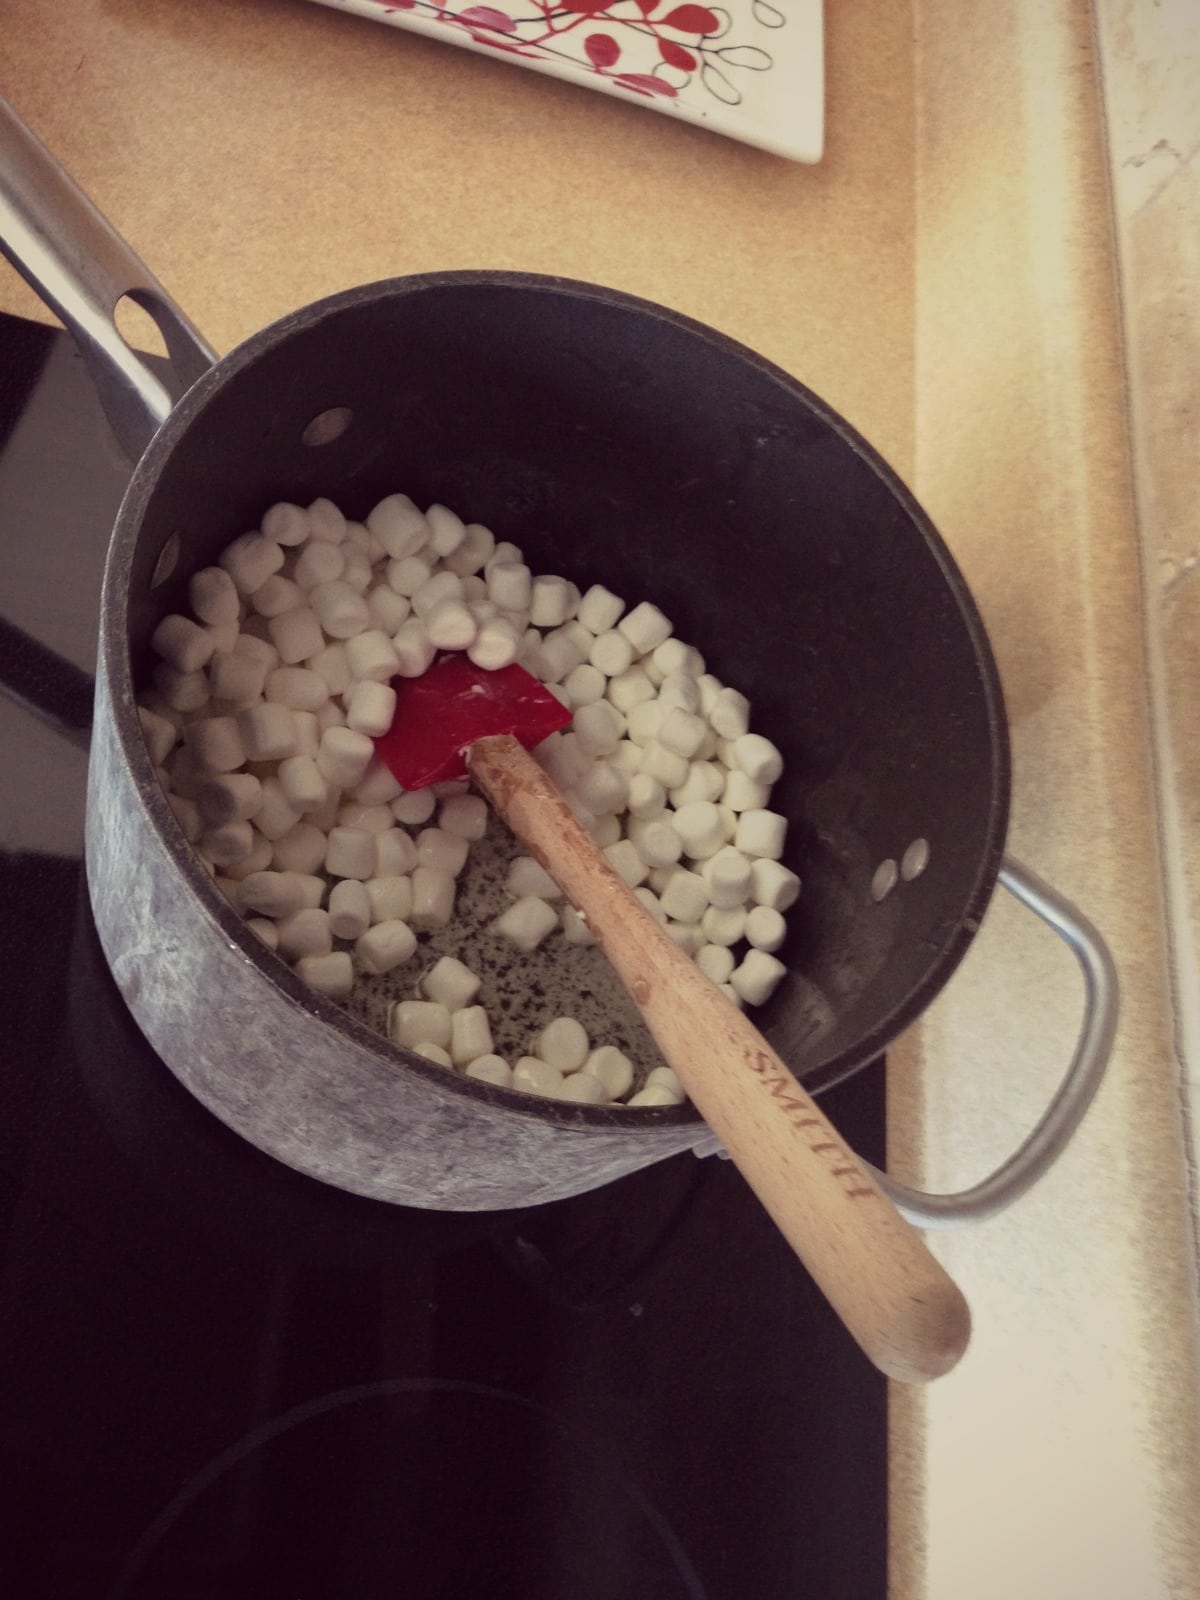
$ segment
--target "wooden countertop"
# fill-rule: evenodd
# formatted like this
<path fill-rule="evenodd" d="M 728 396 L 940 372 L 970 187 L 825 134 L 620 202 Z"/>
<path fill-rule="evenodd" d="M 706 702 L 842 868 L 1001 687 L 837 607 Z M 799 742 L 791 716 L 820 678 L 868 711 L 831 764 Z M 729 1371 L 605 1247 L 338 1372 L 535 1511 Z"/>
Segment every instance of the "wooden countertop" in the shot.
<path fill-rule="evenodd" d="M 1192 1237 L 1164 948 L 1120 342 L 1090 7 L 1081 0 L 1019 0 L 1000 11 L 937 0 L 827 7 L 827 156 L 805 168 L 602 96 L 296 0 L 214 0 L 192 8 L 165 0 L 28 0 L 0 41 L 0 86 L 221 350 L 293 307 L 353 283 L 425 269 L 492 266 L 558 273 L 613 285 L 675 307 L 738 337 L 796 374 L 851 420 L 916 488 L 961 561 L 992 634 L 1008 696 L 1015 755 L 1012 849 L 1083 906 L 1109 938 L 1124 976 L 1124 1017 L 1108 1083 L 1067 1156 L 1030 1197 L 994 1222 L 934 1241 L 975 1307 L 976 1339 L 961 1368 L 926 1392 L 894 1393 L 891 1592 L 924 1600 L 1176 1596 L 1200 1590 L 1200 1490 Z M 891 1057 L 893 1164 L 937 1187 L 975 1180 L 1030 1126 L 1070 1053 L 1080 1005 L 1072 961 L 1000 896 L 962 972 Z M 0 309 L 42 315 L 29 292 L 2 270 Z"/>

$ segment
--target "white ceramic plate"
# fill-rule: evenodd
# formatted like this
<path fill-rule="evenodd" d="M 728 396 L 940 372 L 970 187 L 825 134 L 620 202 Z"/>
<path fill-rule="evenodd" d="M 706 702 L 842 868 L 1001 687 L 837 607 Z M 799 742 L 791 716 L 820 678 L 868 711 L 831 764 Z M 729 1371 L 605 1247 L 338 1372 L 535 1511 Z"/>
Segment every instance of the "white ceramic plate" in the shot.
<path fill-rule="evenodd" d="M 822 155 L 824 94 L 822 0 L 730 0 L 724 5 L 675 0 L 446 0 L 317 0 L 326 5 L 478 51 L 670 114 L 793 160 L 816 163 Z"/>

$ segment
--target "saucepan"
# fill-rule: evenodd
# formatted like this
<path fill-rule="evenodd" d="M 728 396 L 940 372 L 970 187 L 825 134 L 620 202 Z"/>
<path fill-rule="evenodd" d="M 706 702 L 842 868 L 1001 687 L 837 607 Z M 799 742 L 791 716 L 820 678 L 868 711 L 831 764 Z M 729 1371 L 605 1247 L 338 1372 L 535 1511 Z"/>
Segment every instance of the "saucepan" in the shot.
<path fill-rule="evenodd" d="M 220 359 L 19 119 L 0 101 L 0 243 L 73 335 L 134 468 L 112 537 L 103 584 L 86 835 L 86 872 L 99 937 L 126 1004 L 164 1063 L 205 1106 L 259 1149 L 327 1184 L 377 1199 L 439 1210 L 497 1210 L 568 1197 L 680 1152 L 713 1150 L 713 1137 L 690 1105 L 641 1111 L 546 1101 L 462 1077 L 402 1049 L 305 985 L 246 928 L 193 855 L 162 792 L 135 714 L 156 623 L 186 605 L 187 579 L 274 503 L 330 496 L 355 518 L 395 490 L 452 506 L 521 546 L 534 569 L 655 601 L 726 682 L 739 686 L 786 762 L 772 802 L 790 818 L 788 862 L 804 883 L 783 952 L 790 974 L 762 1014 L 765 1035 L 804 1085 L 817 1091 L 872 1063 L 939 993 L 968 948 L 998 882 L 1062 935 L 1079 960 L 1087 997 L 1076 1052 L 1040 1123 L 1000 1170 L 961 1195 L 926 1195 L 882 1179 L 904 1213 L 923 1227 L 990 1214 L 1027 1190 L 1071 1138 L 1103 1075 L 1116 1022 L 1117 981 L 1102 939 L 1077 910 L 1004 852 L 1010 787 L 1008 734 L 1000 683 L 984 625 L 947 547 L 901 480 L 852 427 L 803 385 L 750 350 L 678 313 L 602 286 L 516 272 L 468 271 L 401 277 L 341 292 L 286 316 Z M 152 314 L 168 358 L 150 363 L 122 341 L 113 312 L 126 295 Z"/>

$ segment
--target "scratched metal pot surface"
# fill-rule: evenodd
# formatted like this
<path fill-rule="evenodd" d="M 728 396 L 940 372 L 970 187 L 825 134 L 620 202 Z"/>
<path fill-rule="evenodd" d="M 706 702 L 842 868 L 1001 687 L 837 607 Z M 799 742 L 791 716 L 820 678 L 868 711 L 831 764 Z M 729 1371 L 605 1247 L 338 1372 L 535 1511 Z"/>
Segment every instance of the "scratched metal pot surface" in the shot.
<path fill-rule="evenodd" d="M 898 480 L 850 428 L 793 379 L 720 335 L 657 307 L 593 286 L 505 273 L 458 273 L 397 280 L 348 291 L 283 319 L 222 360 L 177 404 L 139 462 L 118 518 L 104 583 L 98 699 L 89 787 L 88 874 L 98 928 L 114 974 L 141 1027 L 172 1071 L 224 1121 L 262 1150 L 334 1186 L 406 1205 L 452 1209 L 508 1208 L 575 1194 L 707 1140 L 707 1130 L 690 1106 L 642 1112 L 547 1102 L 467 1080 L 391 1046 L 373 1026 L 308 990 L 241 925 L 192 855 L 165 802 L 136 724 L 135 693 L 150 669 L 148 638 L 161 615 L 186 606 L 186 579 L 276 501 L 330 496 L 355 518 L 392 491 L 446 504 L 521 545 L 532 568 L 658 603 L 719 676 L 751 697 L 755 727 L 779 744 L 787 765 L 772 801 L 791 818 L 787 860 L 805 882 L 782 955 L 791 973 L 761 1017 L 770 1042 L 814 1089 L 862 1067 L 926 1006 L 961 958 L 992 892 L 1003 846 L 1008 798 L 1007 733 L 994 663 L 975 608 L 940 539 Z M 529 964 L 519 957 L 487 976 L 505 994 L 514 1038 L 548 1019 Z M 875 869 L 919 838 L 929 841 L 929 868 L 878 903 L 870 891 Z M 619 1037 L 636 1025 L 624 997 L 597 991 L 597 1013 Z M 336 407 L 349 413 L 348 427 L 317 445 L 310 424 Z M 559 973 L 569 992 L 581 980 L 569 964 Z"/>

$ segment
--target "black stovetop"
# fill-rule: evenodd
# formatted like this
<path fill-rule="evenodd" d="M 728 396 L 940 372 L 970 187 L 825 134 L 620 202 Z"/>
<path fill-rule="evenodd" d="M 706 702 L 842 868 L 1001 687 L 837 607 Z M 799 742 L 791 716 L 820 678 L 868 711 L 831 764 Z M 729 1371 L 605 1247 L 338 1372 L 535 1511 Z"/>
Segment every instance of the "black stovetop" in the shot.
<path fill-rule="evenodd" d="M 254 1150 L 201 1109 L 147 1048 L 111 982 L 91 924 L 81 862 L 88 700 L 103 549 L 127 473 L 66 336 L 0 315 L 0 666 L 6 687 L 41 712 L 0 696 L 0 958 L 6 1016 L 0 1080 L 0 1593 L 29 1600 L 226 1600 L 392 1600 L 698 1600 L 864 1600 L 886 1594 L 886 1392 L 726 1161 L 682 1156 L 573 1200 L 512 1214 L 456 1215 L 406 1211 L 325 1188 Z M 883 1159 L 883 1076 L 876 1067 L 824 1097 L 834 1119 L 869 1160 Z"/>

